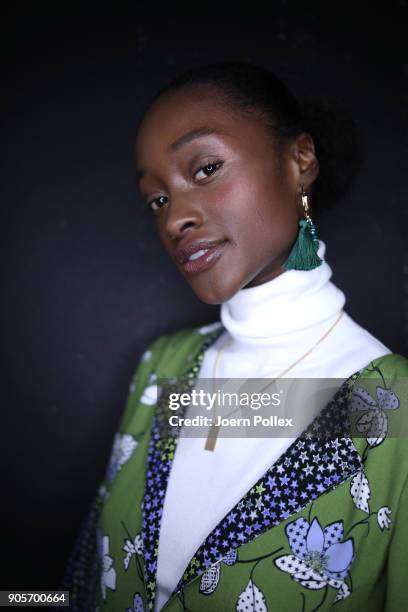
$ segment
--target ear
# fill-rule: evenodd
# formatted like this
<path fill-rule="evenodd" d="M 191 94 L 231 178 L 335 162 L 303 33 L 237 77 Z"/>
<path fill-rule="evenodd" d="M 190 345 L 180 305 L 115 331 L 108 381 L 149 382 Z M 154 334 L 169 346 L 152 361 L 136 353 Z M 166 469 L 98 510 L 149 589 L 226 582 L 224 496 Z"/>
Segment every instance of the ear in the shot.
<path fill-rule="evenodd" d="M 293 162 L 295 162 L 295 171 L 297 175 L 297 186 L 299 190 L 303 188 L 306 192 L 319 175 L 319 163 L 315 151 L 313 139 L 309 133 L 303 132 L 295 138 L 291 146 L 291 154 Z"/>

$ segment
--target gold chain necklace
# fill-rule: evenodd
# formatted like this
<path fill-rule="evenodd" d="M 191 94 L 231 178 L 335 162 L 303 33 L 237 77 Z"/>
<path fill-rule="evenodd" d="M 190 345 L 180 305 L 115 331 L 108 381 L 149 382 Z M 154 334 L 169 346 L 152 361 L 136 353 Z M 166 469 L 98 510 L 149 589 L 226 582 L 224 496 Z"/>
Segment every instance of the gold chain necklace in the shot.
<path fill-rule="evenodd" d="M 344 313 L 343 309 L 336 320 L 320 339 L 305 353 L 277 376 L 263 388 L 260 392 L 263 392 L 268 387 L 298 364 L 310 354 L 329 334 L 337 324 Z M 205 450 L 214 451 L 215 446 L 221 426 L 219 425 L 211 425 L 209 431 L 204 448 Z M 233 341 L 227 339 L 218 351 L 213 368 L 213 397 L 215 393 L 215 386 L 214 381 L 216 377 L 221 356 L 227 347 Z M 226 416 L 229 416 L 241 408 L 239 406 Z M 215 411 L 215 403 L 214 406 L 214 421 L 216 416 Z"/>

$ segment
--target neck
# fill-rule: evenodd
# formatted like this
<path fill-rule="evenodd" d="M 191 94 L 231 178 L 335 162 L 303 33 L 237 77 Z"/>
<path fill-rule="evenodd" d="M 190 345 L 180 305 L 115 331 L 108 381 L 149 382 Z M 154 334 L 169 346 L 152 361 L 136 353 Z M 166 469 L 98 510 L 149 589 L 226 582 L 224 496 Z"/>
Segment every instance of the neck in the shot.
<path fill-rule="evenodd" d="M 273 279 L 255 287 L 243 288 L 221 306 L 220 314 L 222 323 L 232 337 L 236 344 L 247 345 L 277 346 L 281 343 L 287 346 L 290 337 L 296 344 L 302 344 L 302 340 L 315 332 L 318 333 L 321 327 L 330 325 L 330 321 L 334 320 L 345 304 L 345 294 L 331 282 L 332 271 L 325 259 L 326 244 L 319 239 L 318 255 L 324 262 L 318 267 L 309 271 L 288 270 Z"/>

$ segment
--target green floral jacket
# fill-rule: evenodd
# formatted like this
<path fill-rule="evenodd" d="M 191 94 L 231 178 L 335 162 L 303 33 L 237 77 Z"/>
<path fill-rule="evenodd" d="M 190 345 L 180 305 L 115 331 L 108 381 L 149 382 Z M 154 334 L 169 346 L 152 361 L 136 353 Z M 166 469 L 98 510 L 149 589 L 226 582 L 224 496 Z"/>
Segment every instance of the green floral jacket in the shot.
<path fill-rule="evenodd" d="M 336 607 L 339 611 L 402 612 L 408 609 L 408 444 L 406 435 L 390 435 L 387 427 L 391 412 L 406 420 L 408 415 L 408 359 L 398 354 L 390 354 L 374 360 L 346 380 L 323 411 L 212 530 L 195 553 L 172 595 L 162 609 L 167 612 L 248 611 L 309 612 Z M 71 591 L 72 610 L 138 611 L 154 609 L 158 544 L 161 518 L 167 485 L 178 437 L 163 435 L 160 425 L 160 388 L 155 379 L 176 377 L 187 387 L 193 385 L 206 349 L 225 330 L 219 323 L 199 328 L 186 328 L 155 340 L 144 353 L 133 378 L 126 406 L 116 434 L 106 475 L 79 535 L 61 586 Z M 357 428 L 361 435 L 349 436 L 344 428 L 354 414 L 358 417 Z M 375 382 L 375 393 L 367 387 L 367 380 Z"/>

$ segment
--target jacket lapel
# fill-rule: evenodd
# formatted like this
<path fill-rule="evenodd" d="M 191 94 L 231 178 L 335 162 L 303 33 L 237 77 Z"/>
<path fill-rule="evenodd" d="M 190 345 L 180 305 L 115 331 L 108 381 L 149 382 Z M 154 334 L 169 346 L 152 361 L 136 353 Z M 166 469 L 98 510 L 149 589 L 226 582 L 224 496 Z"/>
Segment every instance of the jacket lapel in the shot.
<path fill-rule="evenodd" d="M 145 486 L 142 502 L 142 534 L 144 567 L 143 571 L 149 610 L 153 609 L 156 591 L 156 580 L 159 537 L 165 495 L 178 439 L 178 432 L 176 428 L 170 427 L 166 418 L 168 393 L 162 388 L 152 425 L 150 440 L 148 449 Z M 203 341 L 199 343 L 191 357 L 191 364 L 189 368 L 172 379 L 165 379 L 170 386 L 173 381 L 178 391 L 193 389 L 205 351 L 217 338 L 224 330 L 223 326 L 215 331 L 203 337 Z M 157 383 L 162 383 L 162 379 L 157 379 Z"/>
<path fill-rule="evenodd" d="M 322 494 L 334 488 L 362 467 L 362 461 L 349 435 L 347 400 L 357 373 L 349 377 L 341 386 L 327 405 L 304 431 L 229 512 L 224 517 L 207 536 L 190 561 L 171 597 L 178 593 L 182 588 L 222 559 L 235 553 L 238 547 L 249 542 L 298 512 Z M 178 438 L 178 432 L 165 426 L 166 394 L 162 394 L 162 406 L 159 400 L 153 424 L 148 454 L 145 490 L 142 505 L 142 528 L 145 566 L 144 570 L 149 609 L 153 609 L 156 589 L 157 556 L 162 512 L 168 482 Z M 177 379 L 177 389 L 182 384 L 186 390 L 193 387 L 205 350 L 225 330 L 221 328 L 207 337 L 202 344 L 191 368 Z"/>

